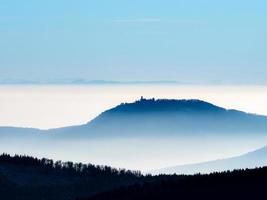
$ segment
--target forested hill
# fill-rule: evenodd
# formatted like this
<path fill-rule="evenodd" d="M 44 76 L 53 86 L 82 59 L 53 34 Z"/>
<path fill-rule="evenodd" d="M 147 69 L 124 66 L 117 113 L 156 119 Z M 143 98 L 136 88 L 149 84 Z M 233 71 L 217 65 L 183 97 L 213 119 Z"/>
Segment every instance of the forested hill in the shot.
<path fill-rule="evenodd" d="M 142 184 L 137 184 L 130 186 L 124 187 L 97 195 L 93 197 L 85 199 L 78 199 L 82 200 L 150 200 L 148 199 L 157 200 L 216 200 L 243 200 L 262 199 L 266 199 L 267 177 L 267 167 L 261 168 L 231 171 L 220 173 L 215 173 L 208 175 L 179 176 L 175 175 L 169 176 L 157 176 L 153 177 L 154 181 L 146 182 Z"/>
<path fill-rule="evenodd" d="M 77 199 L 82 200 L 136 200 L 155 199 L 166 200 L 179 199 L 183 200 L 198 199 L 203 199 L 207 200 L 216 199 L 246 199 L 259 199 L 266 194 L 265 192 L 267 185 L 267 167 L 261 168 L 242 170 L 236 170 L 231 172 L 215 173 L 208 175 L 177 175 L 143 176 L 137 171 L 118 170 L 107 166 L 96 166 L 91 164 L 87 164 L 57 161 L 57 163 L 49 159 L 38 159 L 26 156 L 12 156 L 5 154 L 0 156 L 0 199 L 11 200 L 34 200 L 38 199 L 47 200 L 73 200 Z"/>
<path fill-rule="evenodd" d="M 113 137 L 132 137 L 143 136 L 141 137 L 160 136 L 164 137 L 173 136 L 184 137 L 190 135 L 197 135 L 200 133 L 204 135 L 232 135 L 230 136 L 240 134 L 244 135 L 259 134 L 264 135 L 267 129 L 267 117 L 230 109 L 226 109 L 201 100 L 193 99 L 184 100 L 184 99 L 177 100 L 173 99 L 147 99 L 141 98 L 141 99 L 132 103 L 123 103 L 111 109 L 104 112 L 86 125 L 65 130 L 70 135 L 80 136 Z"/>
<path fill-rule="evenodd" d="M 216 112 L 222 112 L 227 110 L 207 102 L 201 100 L 195 99 L 182 99 L 178 100 L 174 99 L 146 99 L 142 97 L 141 98 L 141 99 L 132 103 L 123 103 L 105 112 L 106 113 L 136 113 L 157 112 L 196 112 L 194 113 L 201 112 L 205 112 L 203 113 L 211 112 L 215 113 Z"/>
<path fill-rule="evenodd" d="M 56 199 L 65 200 L 70 200 L 79 197 L 86 196 L 112 189 L 124 185 L 128 185 L 141 181 L 141 174 L 137 171 L 131 171 L 122 169 L 120 170 L 105 166 L 98 166 L 90 164 L 75 163 L 69 162 L 54 161 L 49 159 L 39 159 L 27 156 L 11 156 L 6 154 L 0 155 L 0 199 L 11 200 L 15 199 L 24 200 L 37 200 L 35 199 L 52 200 Z"/>
<path fill-rule="evenodd" d="M 140 100 L 130 103 L 123 103 L 102 113 L 97 117 L 86 124 L 47 130 L 41 130 L 6 127 L 0 127 L 0 137 L 2 138 L 27 140 L 32 139 L 53 139 L 58 138 L 62 140 L 70 139 L 75 140 L 91 138 L 112 138 L 117 137 L 121 138 L 138 137 L 174 137 L 186 137 L 190 135 L 194 136 L 199 134 L 211 136 L 217 135 L 228 136 L 242 136 L 247 135 L 251 136 L 256 134 L 265 135 L 267 128 L 267 117 L 230 109 L 226 109 L 201 100 L 193 99 L 147 99 L 141 98 Z"/>

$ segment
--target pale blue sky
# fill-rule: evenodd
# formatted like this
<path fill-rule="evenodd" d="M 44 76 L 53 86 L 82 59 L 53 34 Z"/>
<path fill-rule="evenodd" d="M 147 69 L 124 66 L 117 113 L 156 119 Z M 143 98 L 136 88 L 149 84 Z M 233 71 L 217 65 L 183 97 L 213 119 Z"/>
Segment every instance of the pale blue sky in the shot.
<path fill-rule="evenodd" d="M 25 79 L 30 80 L 79 79 L 96 80 L 94 79 L 127 81 L 174 80 L 184 82 L 207 83 L 267 83 L 267 1 L 263 0 L 171 0 L 68 0 L 0 0 L 0 79 Z"/>

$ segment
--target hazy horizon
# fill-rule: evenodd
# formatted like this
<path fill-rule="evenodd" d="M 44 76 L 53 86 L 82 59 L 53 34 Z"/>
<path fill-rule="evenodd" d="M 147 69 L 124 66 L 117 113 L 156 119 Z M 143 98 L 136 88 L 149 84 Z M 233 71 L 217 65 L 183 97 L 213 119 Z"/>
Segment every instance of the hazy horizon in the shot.
<path fill-rule="evenodd" d="M 225 0 L 221 1 L 207 0 L 79 0 L 72 1 L 60 0 L 0 0 L 0 168 L 0 198 L 29 199 L 61 200 L 101 198 L 113 191 L 118 194 L 126 188 L 140 196 L 145 195 L 146 199 L 159 197 L 163 194 L 171 200 L 172 190 L 179 196 L 184 189 L 186 198 L 191 186 L 196 187 L 199 193 L 208 186 L 207 194 L 214 196 L 228 188 L 230 193 L 238 187 L 242 192 L 242 187 L 237 185 L 247 178 L 252 191 L 257 187 L 267 186 L 267 178 L 263 176 L 267 170 L 239 171 L 246 176 L 241 177 L 237 171 L 205 176 L 198 175 L 190 177 L 184 176 L 184 172 L 211 172 L 215 171 L 267 166 L 267 0 Z M 157 176 L 144 174 L 159 169 L 183 176 Z M 221 177 L 224 181 L 229 180 L 228 186 L 212 184 Z M 257 184 L 253 185 L 254 176 L 259 178 Z M 110 167 L 123 170 L 115 170 Z"/>
<path fill-rule="evenodd" d="M 124 85 L 113 85 L 106 84 L 104 85 L 0 85 L 0 94 L 1 102 L 0 107 L 1 111 L 0 118 L 0 126 L 4 126 L 27 127 L 45 129 L 84 124 L 91 120 L 106 110 L 125 102 L 132 102 L 138 99 L 142 96 L 146 98 L 189 99 L 200 99 L 228 109 L 234 109 L 257 114 L 267 115 L 267 86 L 239 86 L 183 85 L 168 85 L 152 84 L 144 85 L 140 84 Z"/>
<path fill-rule="evenodd" d="M 264 0 L 248 1 L 234 1 L 226 0 L 221 2 L 209 0 L 201 1 L 168 0 L 164 1 L 150 0 L 125 1 L 121 0 L 105 1 L 93 1 L 79 0 L 75 1 L 49 0 L 44 2 L 33 0 L 11 0 L 0 3 L 0 37 L 5 39 L 0 41 L 0 126 L 25 127 L 47 129 L 85 124 L 103 112 L 122 103 L 137 101 L 141 96 L 145 98 L 176 99 L 199 99 L 227 109 L 234 109 L 267 116 L 267 60 L 266 53 L 267 29 L 264 25 L 267 17 L 267 4 Z M 172 164 L 211 159 L 234 155 L 264 144 L 264 140 L 254 142 L 242 138 L 245 142 L 238 147 L 233 142 L 232 147 L 227 150 L 228 140 L 216 154 L 196 151 L 196 155 L 178 150 L 175 141 L 169 140 L 155 142 L 154 151 L 162 142 L 167 148 L 169 142 L 169 151 L 162 150 L 161 159 L 155 155 L 153 162 L 146 161 L 150 153 L 145 141 L 137 141 L 140 150 L 143 149 L 144 157 L 138 161 L 133 160 L 131 164 L 124 160 L 122 149 L 131 154 L 138 152 L 133 141 L 122 142 L 100 141 L 104 149 L 97 149 L 98 143 L 92 145 L 96 154 L 91 156 L 92 161 L 107 164 L 124 165 L 128 167 L 141 165 L 143 169 Z M 70 156 L 64 145 L 47 154 L 52 157 L 56 154 L 64 158 Z M 45 153 L 47 147 L 43 141 L 28 149 L 28 154 L 35 154 L 37 147 L 42 146 Z M 114 150 L 113 155 L 117 158 L 116 163 L 109 158 L 110 149 Z M 17 152 L 22 153 L 29 144 L 27 140 Z M 177 156 L 166 158 L 168 152 L 177 152 Z M 3 150 L 15 148 L 7 142 Z M 199 148 L 197 139 L 192 145 L 189 140 L 189 145 Z M 90 148 L 84 143 L 84 151 L 89 152 Z M 75 159 L 77 155 L 73 154 L 71 158 Z M 145 159 L 147 164 L 141 164 Z M 121 147 L 115 150 L 116 145 Z M 42 150 L 37 155 L 42 155 Z M 132 146 L 127 149 L 128 144 Z M 80 157 L 85 159 L 86 155 Z"/>

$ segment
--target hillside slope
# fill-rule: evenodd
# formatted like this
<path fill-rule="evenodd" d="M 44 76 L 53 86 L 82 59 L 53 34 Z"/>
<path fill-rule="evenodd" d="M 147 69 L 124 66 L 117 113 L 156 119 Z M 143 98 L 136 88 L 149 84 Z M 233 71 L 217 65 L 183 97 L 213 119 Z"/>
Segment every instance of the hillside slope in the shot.
<path fill-rule="evenodd" d="M 125 103 L 104 112 L 93 120 L 84 125 L 64 128 L 60 129 L 50 130 L 53 135 L 69 137 L 121 137 L 152 136 L 163 137 L 170 136 L 213 135 L 227 134 L 233 135 L 244 134 L 265 134 L 267 130 L 267 117 L 243 112 L 235 110 L 228 110 L 200 100 L 175 100 L 161 99 L 157 100 L 153 99 L 142 99 L 132 103 Z"/>
<path fill-rule="evenodd" d="M 187 174 L 204 173 L 208 173 L 221 171 L 237 169 L 251 168 L 258 167 L 266 166 L 267 164 L 267 147 L 265 147 L 255 151 L 247 153 L 243 155 L 226 159 L 217 160 L 200 163 L 185 165 L 170 167 L 153 171 L 151 172 L 154 174 Z"/>
<path fill-rule="evenodd" d="M 89 164 L 55 161 L 48 159 L 38 159 L 26 156 L 15 156 L 13 157 L 5 154 L 0 156 L 0 199 L 13 200 L 17 199 L 22 200 L 34 200 L 36 199 L 51 200 L 59 199 L 64 200 L 71 200 L 77 197 L 92 195 L 98 192 L 104 191 L 119 187 L 119 186 L 132 184 L 138 182 L 140 178 L 140 173 L 124 170 L 119 170 L 106 166 L 97 166 Z"/>
<path fill-rule="evenodd" d="M 236 170 L 232 172 L 216 173 L 208 175 L 180 176 L 166 176 L 152 177 L 153 181 L 147 181 L 143 183 L 121 188 L 95 195 L 94 197 L 81 199 L 84 200 L 136 200 L 145 200 L 149 199 L 158 200 L 196 200 L 194 199 L 203 200 L 242 200 L 261 199 L 265 199 L 267 183 L 267 167 L 249 170 Z"/>

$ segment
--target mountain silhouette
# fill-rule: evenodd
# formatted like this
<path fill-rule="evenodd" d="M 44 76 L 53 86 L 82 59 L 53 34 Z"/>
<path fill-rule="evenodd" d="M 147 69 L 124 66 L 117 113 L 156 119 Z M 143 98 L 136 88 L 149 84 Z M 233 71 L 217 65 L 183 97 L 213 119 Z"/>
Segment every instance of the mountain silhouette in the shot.
<path fill-rule="evenodd" d="M 115 188 L 136 183 L 141 182 L 141 174 L 137 171 L 131 171 L 124 169 L 117 169 L 106 166 L 101 166 L 89 164 L 58 161 L 54 161 L 51 159 L 44 158 L 40 159 L 28 156 L 18 156 L 20 155 L 11 156 L 7 154 L 2 154 L 0 157 L 0 195 L 1 199 L 10 200 L 31 200 L 35 199 L 52 200 L 60 199 L 61 200 L 70 200 L 75 199 L 78 197 L 87 196 Z"/>
<path fill-rule="evenodd" d="M 267 129 L 267 117 L 259 115 L 251 114 L 235 110 L 231 110 L 225 109 L 204 101 L 192 99 L 191 100 L 147 99 L 141 98 L 141 99 L 132 103 L 123 103 L 113 108 L 102 113 L 96 118 L 84 125 L 50 130 L 51 133 L 61 133 L 58 135 L 69 137 L 120 137 L 155 136 L 159 137 L 188 135 L 195 136 L 193 135 L 228 134 L 264 134 Z"/>
<path fill-rule="evenodd" d="M 0 155 L 0 193 L 1 199 L 10 200 L 33 200 L 37 199 L 50 200 L 103 200 L 114 199 L 121 200 L 164 199 L 209 199 L 217 199 L 221 200 L 228 199 L 262 199 L 266 193 L 267 179 L 267 167 L 242 170 L 238 170 L 216 173 L 202 175 L 198 174 L 194 175 L 163 175 L 157 176 L 143 175 L 138 171 L 132 171 L 124 169 L 118 169 L 107 166 L 80 163 L 57 161 L 45 158 L 39 159 L 34 157 L 4 154 Z"/>
<path fill-rule="evenodd" d="M 197 135 L 224 134 L 230 134 L 234 135 L 241 134 L 264 134 L 267 130 L 267 117 L 259 115 L 246 113 L 241 111 L 225 109 L 204 101 L 193 99 L 188 100 L 160 99 L 145 99 L 142 97 L 141 99 L 132 103 L 123 103 L 113 108 L 102 113 L 97 117 L 86 124 L 47 130 L 43 130 L 22 128 L 0 127 L 0 136 L 10 136 L 14 135 L 18 137 L 25 135 L 31 135 L 43 133 L 50 133 L 49 136 L 62 138 L 105 137 L 135 137 L 140 136 L 144 137 L 149 136 L 155 136 L 159 137 L 189 135 L 193 136 Z"/>
<path fill-rule="evenodd" d="M 36 156 L 40 156 L 50 157 L 54 159 L 70 159 L 79 161 L 94 162 L 132 169 L 139 169 L 142 165 L 144 170 L 159 169 L 166 166 L 173 166 L 182 162 L 191 162 L 217 159 L 225 155 L 233 156 L 245 152 L 261 147 L 267 144 L 267 117 L 235 110 L 223 108 L 204 101 L 193 99 L 186 100 L 164 99 L 146 99 L 142 98 L 132 103 L 123 103 L 102 113 L 94 119 L 86 124 L 47 130 L 43 130 L 23 128 L 0 127 L 0 151 L 12 154 L 17 153 L 28 154 Z M 243 166 L 258 166 L 258 161 L 245 163 Z"/>
<path fill-rule="evenodd" d="M 178 175 L 172 175 L 152 176 L 151 181 L 144 181 L 144 183 L 121 187 L 113 190 L 97 194 L 91 197 L 78 199 L 76 200 L 122 200 L 145 200 L 149 199 L 158 200 L 196 200 L 194 199 L 203 200 L 240 200 L 263 199 L 266 194 L 267 178 L 267 167 L 261 168 L 230 171 L 205 175 L 196 174 L 192 176 Z"/>

